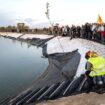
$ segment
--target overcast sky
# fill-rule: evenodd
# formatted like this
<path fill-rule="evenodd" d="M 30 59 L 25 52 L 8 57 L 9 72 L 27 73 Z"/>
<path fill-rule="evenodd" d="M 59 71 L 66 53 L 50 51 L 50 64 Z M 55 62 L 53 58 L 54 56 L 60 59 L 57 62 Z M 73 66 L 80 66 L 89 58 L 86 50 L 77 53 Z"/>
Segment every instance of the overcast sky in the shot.
<path fill-rule="evenodd" d="M 87 22 L 96 22 L 97 20 L 98 15 L 99 13 L 104 21 L 105 21 L 105 0 L 0 0 L 0 26 L 15 25 L 16 25 L 17 22 L 24 22 L 32 27 L 39 26 L 39 27 L 42 26 L 42 28 L 45 24 L 47 26 L 48 21 L 45 14 L 46 8 L 46 2 L 49 2 L 50 6 L 50 15 L 51 21 L 55 22 L 53 23 L 67 24 L 71 25 L 72 24 L 81 24 Z"/>

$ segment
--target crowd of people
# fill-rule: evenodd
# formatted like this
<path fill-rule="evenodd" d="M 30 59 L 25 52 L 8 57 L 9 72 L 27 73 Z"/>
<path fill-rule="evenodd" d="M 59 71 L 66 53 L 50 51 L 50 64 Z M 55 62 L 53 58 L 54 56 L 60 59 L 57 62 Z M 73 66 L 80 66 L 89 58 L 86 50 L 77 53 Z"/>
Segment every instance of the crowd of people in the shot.
<path fill-rule="evenodd" d="M 60 25 L 55 25 L 53 28 L 53 34 L 55 35 L 70 36 L 70 39 L 79 37 L 82 38 L 90 40 L 93 40 L 99 42 L 103 44 L 105 44 L 105 24 L 99 24 L 95 23 L 89 24 L 91 23 L 87 23 L 81 26 L 77 26 L 73 25 L 70 27 L 68 25 L 60 27 L 58 26 Z"/>

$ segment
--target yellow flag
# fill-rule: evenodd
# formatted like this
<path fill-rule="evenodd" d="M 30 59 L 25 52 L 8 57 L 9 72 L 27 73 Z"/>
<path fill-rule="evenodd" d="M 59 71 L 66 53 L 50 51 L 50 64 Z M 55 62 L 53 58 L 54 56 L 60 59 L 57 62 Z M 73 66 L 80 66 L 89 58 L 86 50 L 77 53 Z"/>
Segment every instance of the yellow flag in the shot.
<path fill-rule="evenodd" d="M 97 23 L 99 24 L 103 24 L 103 21 L 100 15 L 98 15 L 98 18 Z"/>

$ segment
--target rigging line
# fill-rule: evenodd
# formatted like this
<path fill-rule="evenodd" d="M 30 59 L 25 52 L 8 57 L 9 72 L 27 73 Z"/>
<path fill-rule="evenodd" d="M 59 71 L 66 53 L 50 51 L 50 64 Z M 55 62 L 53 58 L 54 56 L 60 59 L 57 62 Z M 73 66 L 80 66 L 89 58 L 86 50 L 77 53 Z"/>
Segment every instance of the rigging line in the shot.
<path fill-rule="evenodd" d="M 62 44 L 60 42 L 59 38 L 57 37 L 59 44 L 64 54 L 64 50 Z"/>

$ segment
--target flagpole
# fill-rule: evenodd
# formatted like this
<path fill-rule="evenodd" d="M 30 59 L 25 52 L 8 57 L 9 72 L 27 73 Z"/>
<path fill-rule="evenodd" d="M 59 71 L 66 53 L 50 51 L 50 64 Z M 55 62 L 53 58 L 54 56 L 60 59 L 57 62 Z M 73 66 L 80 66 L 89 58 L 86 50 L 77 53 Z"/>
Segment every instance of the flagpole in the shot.
<path fill-rule="evenodd" d="M 49 21 L 49 22 L 52 27 L 52 34 L 54 34 L 53 31 L 53 25 L 50 19 L 50 15 L 49 12 L 50 10 L 49 9 L 50 5 L 47 1 L 46 6 L 46 13 L 45 11 L 46 16 Z M 57 38 L 59 42 L 61 48 L 64 53 L 64 50 L 62 44 L 61 44 L 59 39 L 58 38 L 57 36 Z"/>
<path fill-rule="evenodd" d="M 53 24 L 50 19 L 50 15 L 49 12 L 50 10 L 49 9 L 50 5 L 47 1 L 46 6 L 46 13 L 45 11 L 46 16 L 49 21 L 49 22 L 52 27 L 52 35 L 53 33 Z"/>

